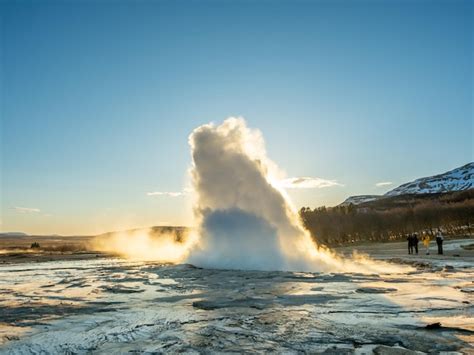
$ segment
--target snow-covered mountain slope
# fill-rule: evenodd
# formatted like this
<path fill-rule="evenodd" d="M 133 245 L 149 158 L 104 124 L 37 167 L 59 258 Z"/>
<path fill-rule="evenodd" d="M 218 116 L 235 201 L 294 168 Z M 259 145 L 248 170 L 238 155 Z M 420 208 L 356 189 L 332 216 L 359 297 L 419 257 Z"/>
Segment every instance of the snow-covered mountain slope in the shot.
<path fill-rule="evenodd" d="M 442 193 L 446 192 L 468 190 L 466 189 L 474 188 L 474 161 L 465 165 L 442 174 L 428 177 L 420 178 L 408 183 L 406 183 L 386 193 L 384 196 L 388 197 L 409 194 L 421 194 Z"/>
<path fill-rule="evenodd" d="M 344 202 L 339 205 L 342 206 L 347 206 L 351 204 L 356 205 L 358 205 L 365 202 L 373 201 L 382 197 L 381 195 L 359 195 L 355 196 L 351 196 L 344 201 Z"/>
<path fill-rule="evenodd" d="M 351 204 L 356 205 L 384 198 L 409 194 L 423 194 L 442 193 L 467 190 L 473 188 L 474 188 L 474 161 L 465 165 L 442 174 L 417 179 L 411 182 L 406 183 L 382 195 L 365 195 L 351 196 L 344 201 L 340 206 L 346 206 Z"/>

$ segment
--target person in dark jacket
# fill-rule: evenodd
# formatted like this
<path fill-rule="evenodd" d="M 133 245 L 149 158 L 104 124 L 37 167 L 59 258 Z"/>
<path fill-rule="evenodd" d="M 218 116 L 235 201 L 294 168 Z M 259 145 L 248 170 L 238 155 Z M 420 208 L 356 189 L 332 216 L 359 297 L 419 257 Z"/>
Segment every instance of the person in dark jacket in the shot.
<path fill-rule="evenodd" d="M 418 254 L 418 245 L 419 241 L 417 233 L 415 233 L 413 234 L 413 238 L 412 240 L 413 246 L 415 250 L 416 254 Z"/>
<path fill-rule="evenodd" d="M 407 240 L 408 242 L 408 254 L 413 254 L 413 238 L 411 234 L 408 234 Z"/>
<path fill-rule="evenodd" d="M 443 243 L 444 239 L 440 229 L 439 228 L 436 237 L 436 241 L 438 248 L 438 254 L 441 255 L 443 254 Z"/>

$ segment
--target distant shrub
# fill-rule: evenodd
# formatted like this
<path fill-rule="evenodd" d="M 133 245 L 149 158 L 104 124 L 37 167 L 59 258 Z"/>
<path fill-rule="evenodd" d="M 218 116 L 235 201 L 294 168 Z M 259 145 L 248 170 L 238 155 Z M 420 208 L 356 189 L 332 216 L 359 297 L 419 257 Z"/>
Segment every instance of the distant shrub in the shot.
<path fill-rule="evenodd" d="M 37 242 L 35 242 L 31 244 L 30 248 L 33 249 L 38 249 L 40 248 L 40 244 Z"/>

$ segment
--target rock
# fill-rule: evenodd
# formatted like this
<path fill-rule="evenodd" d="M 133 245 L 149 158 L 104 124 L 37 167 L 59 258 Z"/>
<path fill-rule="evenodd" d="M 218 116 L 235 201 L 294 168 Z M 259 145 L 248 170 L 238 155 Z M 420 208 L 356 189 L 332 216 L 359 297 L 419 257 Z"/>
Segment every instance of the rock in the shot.
<path fill-rule="evenodd" d="M 399 347 L 392 347 L 381 345 L 376 347 L 373 351 L 374 354 L 379 355 L 412 355 L 419 354 L 416 352 L 405 348 Z"/>
<path fill-rule="evenodd" d="M 327 349 L 323 352 L 320 354 L 329 355 L 349 355 L 354 353 L 352 349 L 332 347 Z"/>
<path fill-rule="evenodd" d="M 413 266 L 420 268 L 427 268 L 431 266 L 431 264 L 427 262 L 416 261 L 418 262 L 413 262 Z"/>
<path fill-rule="evenodd" d="M 145 291 L 144 289 L 135 288 L 120 286 L 101 286 L 103 287 L 99 287 L 106 292 L 117 293 L 127 294 L 134 293 L 141 293 Z"/>
<path fill-rule="evenodd" d="M 438 329 L 440 329 L 442 327 L 440 322 L 435 322 L 437 323 L 427 324 L 425 328 L 429 330 Z"/>
<path fill-rule="evenodd" d="M 355 291 L 358 293 L 368 293 L 377 294 L 386 293 L 395 292 L 398 290 L 395 288 L 391 288 L 373 287 L 361 287 L 363 288 L 359 288 Z"/>
<path fill-rule="evenodd" d="M 4 336 L 5 339 L 10 341 L 15 340 L 19 340 L 19 337 L 15 335 L 8 335 Z"/>

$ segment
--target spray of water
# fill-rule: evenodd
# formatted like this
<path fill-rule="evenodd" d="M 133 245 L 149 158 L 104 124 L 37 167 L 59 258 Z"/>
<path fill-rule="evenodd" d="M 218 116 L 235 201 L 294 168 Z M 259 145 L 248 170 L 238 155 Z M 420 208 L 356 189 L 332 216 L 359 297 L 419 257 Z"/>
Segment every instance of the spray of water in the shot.
<path fill-rule="evenodd" d="M 199 127 L 193 131 L 189 138 L 192 153 L 193 165 L 191 169 L 191 176 L 196 195 L 195 212 L 199 227 L 199 243 L 190 251 L 188 262 L 204 267 L 266 270 L 333 271 L 347 271 L 372 272 L 375 264 L 363 258 L 343 259 L 324 247 L 318 246 L 303 227 L 285 192 L 278 184 L 282 175 L 275 164 L 267 156 L 262 135 L 258 130 L 250 129 L 242 118 L 229 118 L 219 125 L 208 124 Z"/>

